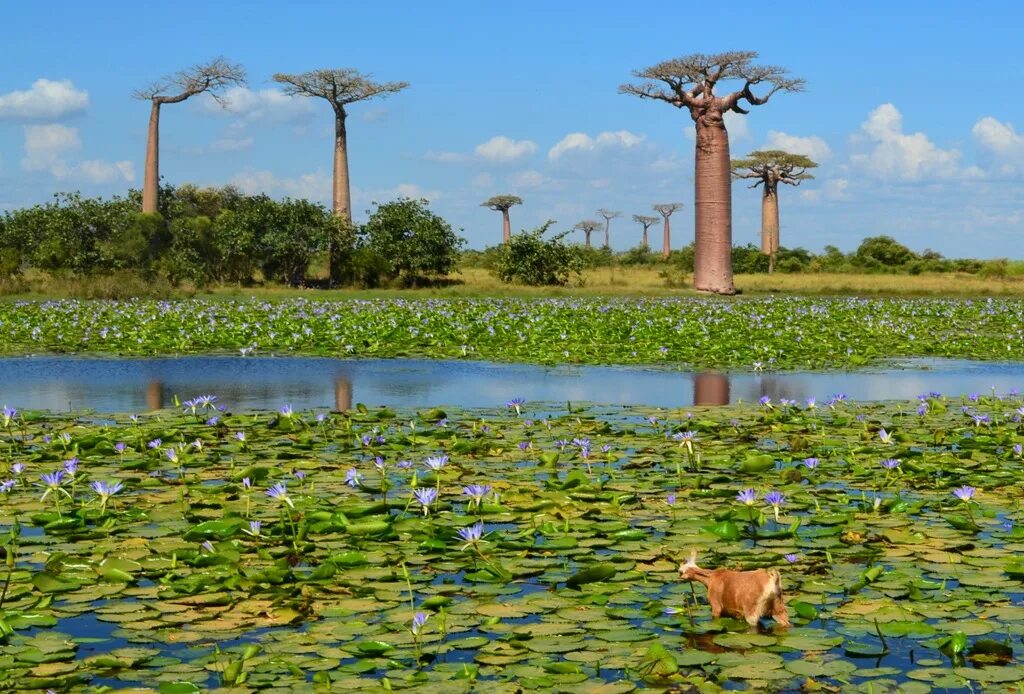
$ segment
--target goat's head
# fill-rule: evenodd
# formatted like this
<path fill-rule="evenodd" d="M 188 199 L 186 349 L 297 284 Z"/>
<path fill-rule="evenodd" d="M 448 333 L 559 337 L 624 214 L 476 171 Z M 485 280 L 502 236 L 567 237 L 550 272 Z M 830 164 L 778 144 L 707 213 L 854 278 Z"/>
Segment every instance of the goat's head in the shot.
<path fill-rule="evenodd" d="M 699 568 L 696 563 L 697 549 L 692 549 L 689 557 L 686 562 L 679 565 L 679 571 L 680 579 L 686 581 L 693 580 Z"/>

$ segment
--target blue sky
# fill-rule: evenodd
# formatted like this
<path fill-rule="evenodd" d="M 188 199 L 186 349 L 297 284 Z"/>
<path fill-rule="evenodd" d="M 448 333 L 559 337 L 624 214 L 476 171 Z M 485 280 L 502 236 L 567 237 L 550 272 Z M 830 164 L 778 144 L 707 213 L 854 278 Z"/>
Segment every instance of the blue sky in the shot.
<path fill-rule="evenodd" d="M 635 70 L 687 53 L 756 49 L 762 63 L 782 65 L 808 82 L 804 94 L 778 94 L 767 104 L 728 122 L 734 158 L 769 146 L 807 153 L 821 163 L 816 180 L 781 192 L 782 244 L 820 250 L 828 243 L 851 251 L 865 235 L 889 234 L 918 251 L 929 247 L 950 256 L 1024 258 L 1024 90 L 1020 89 L 1022 5 L 1015 2 L 908 2 L 808 3 L 579 2 L 274 2 L 227 0 L 216 2 L 7 3 L 4 59 L 0 77 L 0 210 L 47 201 L 56 190 L 106 195 L 141 186 L 148 104 L 131 99 L 131 92 L 163 75 L 222 54 L 248 71 L 249 87 L 230 93 L 231 111 L 199 98 L 164 108 L 161 125 L 161 173 L 170 183 L 235 184 L 248 191 L 329 201 L 333 121 L 326 101 L 283 97 L 269 76 L 324 67 L 355 67 L 383 81 L 405 80 L 412 86 L 396 96 L 353 105 L 348 119 L 354 214 L 360 220 L 373 201 L 422 195 L 478 249 L 501 239 L 500 215 L 478 205 L 490 195 L 515 192 L 525 203 L 512 211 L 514 229 L 534 227 L 550 217 L 564 230 L 603 207 L 624 212 L 612 225 L 612 246 L 621 250 L 637 244 L 640 229 L 629 216 L 651 213 L 651 203 L 684 202 L 672 220 L 675 247 L 693 238 L 693 125 L 684 111 L 616 93 Z M 760 192 L 734 185 L 734 244 L 758 241 Z"/>

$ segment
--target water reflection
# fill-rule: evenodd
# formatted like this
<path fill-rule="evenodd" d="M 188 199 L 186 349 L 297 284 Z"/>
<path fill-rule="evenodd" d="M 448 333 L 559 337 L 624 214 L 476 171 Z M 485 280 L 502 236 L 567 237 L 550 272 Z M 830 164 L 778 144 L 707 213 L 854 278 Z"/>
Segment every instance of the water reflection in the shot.
<path fill-rule="evenodd" d="M 656 368 L 545 366 L 459 361 L 397 360 L 344 360 L 309 358 L 197 357 L 145 359 L 107 359 L 51 356 L 0 359 L 0 403 L 24 409 L 75 410 L 93 409 L 104 412 L 138 412 L 170 406 L 176 396 L 180 401 L 202 394 L 214 394 L 232 410 L 277 409 L 286 403 L 297 409 L 350 409 L 356 404 L 420 407 L 428 405 L 501 408 L 510 398 L 521 397 L 530 402 L 589 402 L 629 405 L 643 404 L 669 408 L 757 401 L 761 396 L 803 402 L 808 396 L 823 400 L 840 391 L 855 400 L 911 399 L 921 392 L 936 391 L 950 394 L 1004 392 L 1024 386 L 1024 364 L 937 360 L 908 362 L 910 369 L 876 369 L 851 372 L 754 373 L 692 372 Z"/>

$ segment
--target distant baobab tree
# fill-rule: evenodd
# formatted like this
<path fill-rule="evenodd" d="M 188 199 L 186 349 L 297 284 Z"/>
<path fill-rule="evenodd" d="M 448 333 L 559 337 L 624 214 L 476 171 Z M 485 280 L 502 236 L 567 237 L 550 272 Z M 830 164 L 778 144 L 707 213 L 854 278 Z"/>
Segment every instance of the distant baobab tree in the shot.
<path fill-rule="evenodd" d="M 608 210 L 604 208 L 597 209 L 597 213 L 605 220 L 605 238 L 604 247 L 610 247 L 610 220 L 620 216 L 622 212 Z"/>
<path fill-rule="evenodd" d="M 634 214 L 632 216 L 632 220 L 637 223 L 642 225 L 643 229 L 643 233 L 641 247 L 645 250 L 649 251 L 648 232 L 649 227 L 656 223 L 658 221 L 658 217 Z"/>
<path fill-rule="evenodd" d="M 273 80 L 285 85 L 283 91 L 289 95 L 316 97 L 327 100 L 335 114 L 335 135 L 333 173 L 333 214 L 351 224 L 352 219 L 347 144 L 346 120 L 347 116 L 346 105 L 397 92 L 409 86 L 407 82 L 376 83 L 352 68 L 315 70 L 299 74 L 278 73 L 273 75 Z"/>
<path fill-rule="evenodd" d="M 741 104 L 763 105 L 778 91 L 802 91 L 804 80 L 787 78 L 787 71 L 781 67 L 752 65 L 758 54 L 752 51 L 737 51 L 709 55 L 695 54 L 673 59 L 633 73 L 645 82 L 638 84 L 623 84 L 619 92 L 663 101 L 679 108 L 687 108 L 696 127 L 695 160 L 695 258 L 694 287 L 699 290 L 725 294 L 735 293 L 732 274 L 731 201 L 729 140 L 724 120 L 726 112 L 749 113 Z M 721 96 L 715 94 L 716 85 L 723 80 L 738 80 L 743 82 L 742 88 Z M 771 86 L 760 98 L 753 93 L 752 87 L 763 83 Z"/>
<path fill-rule="evenodd" d="M 778 183 L 782 183 L 797 186 L 804 180 L 812 179 L 813 175 L 806 173 L 807 169 L 816 168 L 818 164 L 805 155 L 795 154 L 777 150 L 753 151 L 745 159 L 731 160 L 732 176 L 738 179 L 754 179 L 751 188 L 763 186 L 762 196 L 761 243 L 762 253 L 769 256 L 769 272 L 774 272 L 779 246 L 779 229 Z"/>
<path fill-rule="evenodd" d="M 159 129 L 160 107 L 164 104 L 178 103 L 198 94 L 207 93 L 223 107 L 222 91 L 230 85 L 244 85 L 246 78 L 244 69 L 239 65 L 230 63 L 222 57 L 217 57 L 209 62 L 196 65 L 160 79 L 151 85 L 133 92 L 135 98 L 151 102 L 151 112 L 148 129 L 142 202 L 142 212 L 147 213 L 158 213 L 159 165 Z"/>
<path fill-rule="evenodd" d="M 492 210 L 501 212 L 503 217 L 503 243 L 508 243 L 511 238 L 511 230 L 509 213 L 509 209 L 515 205 L 521 205 L 523 201 L 520 197 L 513 195 L 498 195 L 490 198 L 480 205 L 486 207 Z"/>
<path fill-rule="evenodd" d="M 583 220 L 574 225 L 574 229 L 582 230 L 585 235 L 585 246 L 588 248 L 592 247 L 591 244 L 591 235 L 596 229 L 600 228 L 601 224 L 598 220 Z"/>
<path fill-rule="evenodd" d="M 652 209 L 658 212 L 664 219 L 663 232 L 663 249 L 662 254 L 664 259 L 668 258 L 671 252 L 670 229 L 670 223 L 669 219 L 674 212 L 683 207 L 682 203 L 675 202 L 675 203 L 658 204 L 652 205 Z"/>

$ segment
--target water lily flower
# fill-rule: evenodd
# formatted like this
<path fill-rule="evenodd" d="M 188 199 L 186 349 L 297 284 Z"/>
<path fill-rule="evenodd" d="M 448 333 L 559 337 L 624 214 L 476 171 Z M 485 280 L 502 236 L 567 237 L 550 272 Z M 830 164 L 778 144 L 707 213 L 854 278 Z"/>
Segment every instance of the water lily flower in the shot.
<path fill-rule="evenodd" d="M 506 408 L 513 409 L 515 410 L 517 416 L 521 414 L 522 407 L 526 401 L 522 397 L 518 397 L 510 400 L 506 403 Z"/>
<path fill-rule="evenodd" d="M 432 487 L 427 488 L 419 488 L 414 491 L 414 497 L 422 506 L 424 516 L 427 516 L 429 512 L 429 507 L 436 501 L 438 494 L 437 489 Z"/>
<path fill-rule="evenodd" d="M 176 464 L 180 462 L 177 448 L 172 447 L 165 450 L 165 454 L 169 461 Z"/>
<path fill-rule="evenodd" d="M 759 372 L 763 371 L 764 367 L 764 363 L 760 361 L 754 361 L 752 364 L 752 368 L 754 372 Z"/>
<path fill-rule="evenodd" d="M 281 503 L 285 503 L 290 507 L 294 507 L 292 502 L 287 493 L 287 487 L 285 482 L 279 482 L 268 489 L 265 492 L 268 497 Z"/>
<path fill-rule="evenodd" d="M 773 409 L 771 398 L 766 395 L 761 397 L 758 401 L 760 406 L 770 410 Z"/>
<path fill-rule="evenodd" d="M 667 495 L 666 499 L 667 503 L 671 506 L 675 505 L 677 499 L 676 494 L 672 493 L 671 493 Z"/>
<path fill-rule="evenodd" d="M 418 636 L 429 618 L 429 614 L 422 612 L 416 612 L 412 621 L 411 631 L 414 636 Z"/>
<path fill-rule="evenodd" d="M 481 521 L 469 526 L 458 530 L 457 534 L 465 543 L 461 548 L 463 551 L 480 542 L 483 536 L 484 527 L 484 523 Z"/>
<path fill-rule="evenodd" d="M 207 540 L 201 543 L 201 548 L 207 552 L 212 554 L 216 552 L 216 551 L 211 541 Z"/>
<path fill-rule="evenodd" d="M 283 417 L 287 418 L 291 418 L 293 415 L 293 409 L 290 404 L 286 404 L 279 408 L 279 412 Z"/>
<path fill-rule="evenodd" d="M 127 448 L 127 445 L 123 442 L 119 442 L 114 445 L 114 449 L 119 455 L 123 455 Z"/>
<path fill-rule="evenodd" d="M 260 536 L 262 523 L 258 520 L 251 520 L 249 523 L 249 529 L 245 531 L 250 535 L 254 537 Z"/>
<path fill-rule="evenodd" d="M 17 416 L 18 410 L 5 405 L 0 412 L 2 414 L 3 422 L 3 426 L 6 428 L 10 427 L 13 421 Z"/>
<path fill-rule="evenodd" d="M 894 443 L 893 439 L 893 435 L 885 430 L 884 428 L 880 428 L 878 434 L 880 439 L 883 444 L 890 445 Z"/>
<path fill-rule="evenodd" d="M 211 426 L 217 426 L 220 420 L 219 416 L 213 416 L 206 421 L 206 425 Z"/>
<path fill-rule="evenodd" d="M 412 461 L 408 460 L 403 460 L 396 463 L 396 467 L 400 469 L 410 469 L 413 465 Z"/>
<path fill-rule="evenodd" d="M 491 492 L 492 488 L 490 485 L 473 484 L 463 487 L 463 494 L 471 497 L 471 501 L 479 507 L 482 503 L 484 497 Z"/>
<path fill-rule="evenodd" d="M 682 612 L 680 609 L 670 606 L 663 608 L 663 614 L 666 616 L 674 616 Z"/>
<path fill-rule="evenodd" d="M 779 513 L 780 507 L 785 503 L 785 495 L 778 491 L 772 491 L 765 494 L 764 499 L 765 502 L 772 506 L 776 521 L 779 521 Z"/>
<path fill-rule="evenodd" d="M 900 464 L 899 460 L 890 458 L 881 461 L 882 467 L 889 471 L 899 468 Z"/>
<path fill-rule="evenodd" d="M 808 457 L 803 462 L 804 466 L 810 470 L 813 470 L 817 468 L 819 464 L 819 459 L 815 457 Z"/>
<path fill-rule="evenodd" d="M 519 449 L 523 451 L 524 451 L 528 450 L 531 446 L 531 442 L 529 441 L 521 441 L 518 445 Z"/>
<path fill-rule="evenodd" d="M 972 499 L 976 491 L 976 488 L 965 485 L 953 490 L 953 495 L 963 502 L 966 503 Z"/>
<path fill-rule="evenodd" d="M 812 397 L 808 397 L 805 401 L 805 405 L 806 409 L 811 410 L 816 409 L 816 398 Z"/>
<path fill-rule="evenodd" d="M 795 553 L 785 554 L 784 557 L 788 563 L 794 563 L 798 561 L 799 555 Z"/>
<path fill-rule="evenodd" d="M 110 498 L 120 492 L 123 488 L 123 483 L 119 482 L 110 483 L 98 480 L 94 480 L 90 486 L 99 497 L 101 508 L 101 513 L 105 512 L 106 506 Z"/>
<path fill-rule="evenodd" d="M 383 474 L 386 470 L 387 466 L 387 462 L 384 458 L 380 456 L 376 456 L 373 462 L 374 466 L 377 470 Z"/>
<path fill-rule="evenodd" d="M 18 462 L 20 463 L 15 463 L 11 465 L 11 472 L 16 476 L 21 474 L 25 469 L 25 464 Z"/>
<path fill-rule="evenodd" d="M 1024 445 L 1018 443 L 1013 446 L 1013 452 L 1017 457 L 1021 457 L 1024 453 Z"/>
<path fill-rule="evenodd" d="M 147 447 L 150 449 L 155 449 L 162 445 L 162 440 L 159 438 L 157 438 L 152 440 L 147 443 Z"/>
<path fill-rule="evenodd" d="M 44 473 L 40 475 L 45 490 L 40 500 L 45 500 L 48 495 L 52 492 L 56 494 L 60 493 L 64 494 L 67 498 L 71 499 L 71 496 L 63 487 L 65 475 L 65 471 L 61 469 L 50 473 Z"/>
<path fill-rule="evenodd" d="M 239 441 L 244 443 L 246 440 L 246 433 L 243 431 L 239 431 L 235 433 L 235 439 Z"/>
<path fill-rule="evenodd" d="M 361 483 L 360 476 L 358 472 L 355 468 L 349 468 L 346 472 L 345 483 L 349 486 L 354 488 L 358 487 Z"/>
<path fill-rule="evenodd" d="M 74 458 L 69 459 L 64 462 L 64 470 L 70 477 L 76 474 L 78 469 L 79 463 L 79 459 L 76 457 L 72 457 Z"/>
<path fill-rule="evenodd" d="M 443 469 L 448 464 L 449 460 L 448 455 L 443 455 L 439 456 L 433 456 L 426 458 L 425 465 L 431 470 L 436 473 Z"/>
<path fill-rule="evenodd" d="M 244 489 L 248 490 L 251 489 L 252 485 L 251 479 L 248 477 L 244 477 L 241 481 Z"/>
<path fill-rule="evenodd" d="M 8 493 L 13 490 L 16 484 L 16 480 L 12 479 L 8 479 L 0 483 L 0 493 Z"/>
<path fill-rule="evenodd" d="M 753 505 L 757 499 L 757 494 L 753 488 L 748 488 L 737 493 L 737 500 L 742 503 L 749 506 Z"/>

